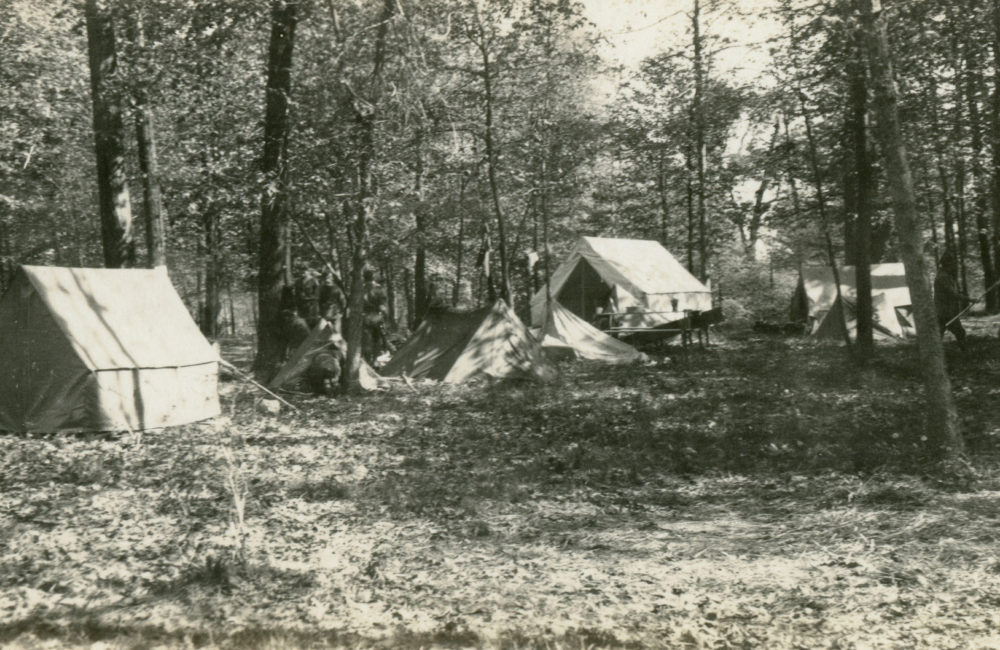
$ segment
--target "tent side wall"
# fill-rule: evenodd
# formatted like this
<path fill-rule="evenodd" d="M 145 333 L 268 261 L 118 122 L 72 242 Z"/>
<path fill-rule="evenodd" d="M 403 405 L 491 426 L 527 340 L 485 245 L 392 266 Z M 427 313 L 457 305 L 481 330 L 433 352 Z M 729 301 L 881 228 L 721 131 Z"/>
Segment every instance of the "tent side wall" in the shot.
<path fill-rule="evenodd" d="M 199 365 L 165 368 L 102 370 L 95 373 L 98 391 L 99 419 L 92 430 L 137 430 L 168 427 L 208 419 L 220 415 L 217 380 L 218 364 L 213 362 Z"/>
<path fill-rule="evenodd" d="M 88 430 L 96 415 L 93 408 L 96 384 L 90 371 L 79 359 L 40 297 L 24 274 L 18 272 L 0 303 L 0 357 L 3 365 L 0 369 L 0 430 L 19 432 L 48 432 L 62 430 Z"/>

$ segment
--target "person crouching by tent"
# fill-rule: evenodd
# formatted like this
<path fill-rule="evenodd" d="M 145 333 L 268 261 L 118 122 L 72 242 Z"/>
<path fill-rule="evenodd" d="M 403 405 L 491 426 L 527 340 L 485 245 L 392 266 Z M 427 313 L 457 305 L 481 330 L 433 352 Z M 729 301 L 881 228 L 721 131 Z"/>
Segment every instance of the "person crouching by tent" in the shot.
<path fill-rule="evenodd" d="M 934 297 L 939 327 L 942 337 L 946 331 L 952 332 L 961 349 L 965 348 L 966 333 L 959 317 L 974 301 L 960 291 L 957 279 L 957 261 L 951 249 L 946 249 L 939 262 L 934 284 Z"/>

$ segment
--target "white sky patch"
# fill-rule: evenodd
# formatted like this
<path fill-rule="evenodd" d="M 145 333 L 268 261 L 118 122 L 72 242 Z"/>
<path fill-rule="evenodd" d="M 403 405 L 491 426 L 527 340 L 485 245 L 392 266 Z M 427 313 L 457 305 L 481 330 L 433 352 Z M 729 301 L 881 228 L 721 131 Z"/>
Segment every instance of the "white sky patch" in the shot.
<path fill-rule="evenodd" d="M 602 53 L 608 61 L 634 69 L 646 58 L 665 51 L 689 51 L 691 47 L 690 25 L 693 0 L 583 0 L 586 15 L 596 26 L 605 41 L 602 47 Z M 705 34 L 725 36 L 733 40 L 733 44 L 715 55 L 716 72 L 723 75 L 731 75 L 748 82 L 766 83 L 763 73 L 769 63 L 768 42 L 780 33 L 780 25 L 766 15 L 774 0 L 732 0 L 744 17 L 733 11 L 703 15 L 702 27 Z"/>

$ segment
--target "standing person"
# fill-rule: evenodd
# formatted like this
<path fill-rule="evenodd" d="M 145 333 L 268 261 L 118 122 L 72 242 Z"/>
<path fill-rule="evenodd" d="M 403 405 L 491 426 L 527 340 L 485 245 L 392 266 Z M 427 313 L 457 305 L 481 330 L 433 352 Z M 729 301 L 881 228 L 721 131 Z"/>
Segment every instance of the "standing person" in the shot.
<path fill-rule="evenodd" d="M 962 324 L 958 317 L 967 307 L 975 302 L 960 291 L 957 279 L 957 265 L 955 256 L 951 249 L 947 249 L 940 259 L 934 284 L 934 298 L 938 321 L 942 337 L 948 330 L 955 336 L 960 348 L 965 349 L 966 333 Z"/>
<path fill-rule="evenodd" d="M 310 266 L 305 265 L 297 284 L 298 292 L 298 307 L 299 315 L 305 319 L 310 328 L 315 327 L 320 317 L 319 296 L 320 284 L 318 274 Z"/>
<path fill-rule="evenodd" d="M 324 268 L 321 275 L 319 283 L 318 298 L 320 317 L 326 320 L 339 329 L 338 324 L 340 313 L 341 296 L 332 279 L 332 274 L 328 268 Z"/>
<path fill-rule="evenodd" d="M 378 356 L 386 347 L 387 342 L 384 329 L 384 325 L 387 314 L 387 297 L 385 291 L 375 279 L 373 269 L 366 267 L 363 272 L 364 276 L 364 325 L 362 337 L 362 355 L 369 364 L 373 365 Z"/>

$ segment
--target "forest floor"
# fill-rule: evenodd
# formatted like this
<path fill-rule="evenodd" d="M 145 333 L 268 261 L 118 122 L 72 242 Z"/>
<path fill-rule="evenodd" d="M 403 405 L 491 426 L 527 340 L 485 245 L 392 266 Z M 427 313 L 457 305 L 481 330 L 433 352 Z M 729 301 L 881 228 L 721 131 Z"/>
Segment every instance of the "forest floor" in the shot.
<path fill-rule="evenodd" d="M 839 348 L 743 334 L 645 366 L 613 368 L 583 362 L 561 365 L 559 380 L 546 385 L 508 380 L 462 387 L 398 382 L 367 396 L 337 399 L 294 397 L 302 412 L 265 415 L 255 406 L 258 395 L 238 381 L 223 382 L 225 416 L 214 422 L 128 436 L 3 436 L 0 464 L 0 646 L 16 648 L 269 648 L 388 647 L 591 648 L 1000 648 L 1000 347 L 995 323 L 982 323 L 966 353 L 948 343 L 949 362 L 971 463 L 956 479 L 927 466 L 916 350 L 912 344 L 879 347 L 876 360 L 861 369 Z"/>

